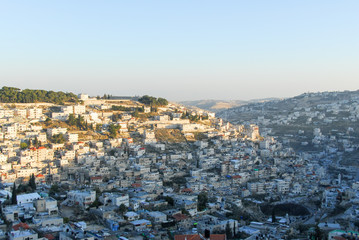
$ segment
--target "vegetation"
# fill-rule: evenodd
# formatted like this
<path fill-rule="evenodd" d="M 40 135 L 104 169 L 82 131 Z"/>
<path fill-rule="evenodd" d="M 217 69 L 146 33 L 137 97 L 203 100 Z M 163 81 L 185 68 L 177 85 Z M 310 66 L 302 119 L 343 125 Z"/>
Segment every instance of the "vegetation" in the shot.
<path fill-rule="evenodd" d="M 171 179 L 172 183 L 179 185 L 181 185 L 185 186 L 187 182 L 185 178 L 186 177 L 182 177 L 176 176 L 172 178 Z"/>
<path fill-rule="evenodd" d="M 65 143 L 66 140 L 63 134 L 60 133 L 60 134 L 53 135 L 51 138 L 51 141 L 54 143 L 59 143 L 57 144 Z"/>
<path fill-rule="evenodd" d="M 166 99 L 162 98 L 156 98 L 151 96 L 145 95 L 138 100 L 138 101 L 146 105 L 153 106 L 166 106 L 168 105 L 168 101 Z"/>
<path fill-rule="evenodd" d="M 29 180 L 28 186 L 31 187 L 32 191 L 35 191 L 36 189 L 36 183 L 34 174 L 32 174 Z"/>
<path fill-rule="evenodd" d="M 233 235 L 232 229 L 229 222 L 230 221 L 228 221 L 226 225 L 225 233 L 228 240 L 229 239 L 233 237 Z"/>
<path fill-rule="evenodd" d="M 120 125 L 111 124 L 109 125 L 109 129 L 110 137 L 112 138 L 116 138 L 117 136 L 118 130 L 120 129 Z"/>
<path fill-rule="evenodd" d="M 181 211 L 181 213 L 185 215 L 190 216 L 190 215 L 189 211 L 184 208 L 182 208 Z"/>
<path fill-rule="evenodd" d="M 340 205 L 336 205 L 334 209 L 329 213 L 329 216 L 335 216 L 343 213 L 348 209 L 345 207 Z"/>
<path fill-rule="evenodd" d="M 11 204 L 15 205 L 16 203 L 17 205 L 17 191 L 15 182 L 14 182 L 12 190 Z"/>
<path fill-rule="evenodd" d="M 25 142 L 21 142 L 20 145 L 21 150 L 22 149 L 26 149 L 28 146 L 29 145 Z"/>
<path fill-rule="evenodd" d="M 253 218 L 246 210 L 235 205 L 232 205 L 232 212 L 226 214 L 226 217 L 235 219 L 236 220 L 241 221 L 239 220 L 244 220 L 248 222 L 251 221 L 257 221 L 260 219 Z M 258 215 L 257 217 L 259 217 Z"/>
<path fill-rule="evenodd" d="M 91 208 L 96 207 L 97 208 L 102 205 L 98 198 L 96 198 L 94 202 L 89 206 Z"/>
<path fill-rule="evenodd" d="M 287 213 L 290 215 L 294 216 L 298 216 L 309 215 L 310 213 L 308 210 L 308 209 L 301 205 L 292 203 L 286 203 L 282 204 L 279 204 L 274 206 L 267 204 L 262 205 L 261 208 L 262 212 L 267 215 L 273 215 L 274 212 L 276 214 L 274 215 L 283 216 Z"/>
<path fill-rule="evenodd" d="M 11 87 L 7 87 L 3 86 L 0 90 L 0 102 L 7 103 L 27 103 L 42 102 L 46 102 L 58 104 L 62 104 L 65 102 L 78 102 L 78 99 L 76 95 L 72 93 L 56 92 L 52 91 L 40 90 L 34 90 L 26 89 L 21 91 L 20 89 Z"/>
<path fill-rule="evenodd" d="M 41 146 L 42 145 L 41 140 L 40 142 L 36 136 L 35 136 L 34 140 L 29 139 L 31 140 L 29 140 L 30 144 L 31 145 L 32 145 L 37 148 Z"/>
<path fill-rule="evenodd" d="M 272 223 L 274 223 L 278 220 L 276 220 L 275 212 L 275 208 L 273 208 L 272 211 Z"/>
<path fill-rule="evenodd" d="M 74 114 L 70 114 L 68 120 L 65 122 L 69 123 L 67 124 L 71 126 L 76 126 L 78 129 L 83 130 L 87 130 L 89 127 L 87 121 L 85 123 L 84 118 L 84 117 L 80 115 L 79 115 L 76 119 Z"/>
<path fill-rule="evenodd" d="M 201 192 L 198 196 L 198 202 L 197 207 L 198 211 L 202 211 L 206 209 L 207 204 L 208 200 L 208 194 L 205 192 Z"/>
<path fill-rule="evenodd" d="M 195 115 L 188 114 L 190 113 L 186 111 L 186 112 L 183 113 L 181 117 L 181 119 L 188 119 L 193 122 L 197 122 L 201 120 L 208 120 L 208 116 L 198 115 L 197 114 Z"/>
<path fill-rule="evenodd" d="M 169 196 L 165 196 L 165 199 L 169 205 L 174 206 L 174 199 L 173 198 Z"/>
<path fill-rule="evenodd" d="M 96 131 L 99 132 L 100 132 L 102 128 L 102 124 L 96 124 Z"/>
<path fill-rule="evenodd" d="M 168 142 L 173 143 L 186 142 L 186 140 L 185 138 L 179 129 L 156 129 L 155 132 L 155 136 L 158 142 Z"/>
<path fill-rule="evenodd" d="M 127 208 L 124 204 L 121 204 L 117 210 L 117 212 L 121 215 L 122 215 L 126 213 L 128 209 Z"/>
<path fill-rule="evenodd" d="M 49 191 L 49 195 L 53 197 L 55 196 L 55 194 L 60 192 L 60 189 L 58 185 L 57 184 L 53 184 L 55 185 L 52 185 Z"/>
<path fill-rule="evenodd" d="M 114 111 L 124 111 L 129 112 L 134 110 L 138 110 L 139 112 L 143 112 L 143 108 L 141 107 L 135 108 L 131 107 L 127 107 L 120 105 L 121 106 L 112 105 L 111 109 Z"/>

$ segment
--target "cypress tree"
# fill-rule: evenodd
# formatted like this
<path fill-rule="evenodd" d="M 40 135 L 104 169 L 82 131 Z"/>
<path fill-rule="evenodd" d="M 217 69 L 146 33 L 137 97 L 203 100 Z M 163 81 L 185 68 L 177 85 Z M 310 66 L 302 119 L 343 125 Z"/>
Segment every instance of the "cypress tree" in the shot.
<path fill-rule="evenodd" d="M 227 238 L 228 239 L 233 237 L 232 229 L 231 229 L 229 221 L 228 221 L 226 225 L 226 229 L 225 230 Z"/>
<path fill-rule="evenodd" d="M 16 203 L 17 205 L 17 191 L 15 181 L 12 189 L 12 191 L 11 204 L 15 205 Z"/>
<path fill-rule="evenodd" d="M 276 222 L 275 209 L 274 208 L 276 207 L 273 207 L 272 212 L 272 223 Z"/>
<path fill-rule="evenodd" d="M 29 181 L 29 186 L 33 189 L 31 190 L 36 190 L 36 183 L 34 174 L 32 174 Z"/>

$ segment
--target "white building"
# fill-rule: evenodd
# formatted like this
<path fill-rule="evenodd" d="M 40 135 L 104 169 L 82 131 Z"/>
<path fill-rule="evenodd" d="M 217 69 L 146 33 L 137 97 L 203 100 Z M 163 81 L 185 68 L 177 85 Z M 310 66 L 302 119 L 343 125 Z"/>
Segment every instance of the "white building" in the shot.
<path fill-rule="evenodd" d="M 84 94 L 82 93 L 78 95 L 78 98 L 83 101 L 90 99 L 89 98 L 88 94 Z"/>
<path fill-rule="evenodd" d="M 118 206 L 122 205 L 122 204 L 126 206 L 127 207 L 129 207 L 129 195 L 127 194 L 106 193 L 105 193 L 103 193 L 99 200 L 104 204 L 108 204 Z"/>
<path fill-rule="evenodd" d="M 47 134 L 51 136 L 53 136 L 59 134 L 66 134 L 67 132 L 67 128 L 62 128 L 58 127 L 60 128 L 48 128 L 47 130 Z"/>
<path fill-rule="evenodd" d="M 67 202 L 74 205 L 78 205 L 82 207 L 88 207 L 95 201 L 96 197 L 96 192 L 94 191 L 83 191 L 75 190 L 67 193 L 67 197 L 66 202 Z"/>
<path fill-rule="evenodd" d="M 42 109 L 40 108 L 30 108 L 32 109 L 27 109 L 27 118 L 32 119 L 37 119 L 41 118 L 43 114 L 42 113 Z"/>
<path fill-rule="evenodd" d="M 17 203 L 18 205 L 22 205 L 28 203 L 32 203 L 34 200 L 41 199 L 41 197 L 38 193 L 34 192 L 35 193 L 24 194 L 15 196 L 17 197 Z"/>
<path fill-rule="evenodd" d="M 34 230 L 30 229 L 20 229 L 22 230 L 12 231 L 10 232 L 9 237 L 10 240 L 36 240 L 38 239 L 38 235 Z"/>
<path fill-rule="evenodd" d="M 73 143 L 74 142 L 78 142 L 78 134 L 73 134 L 69 133 L 65 135 L 67 136 L 66 137 L 67 141 Z"/>
<path fill-rule="evenodd" d="M 17 134 L 17 129 L 16 125 L 5 125 L 3 126 L 2 127 L 2 131 L 6 136 L 11 138 L 15 138 Z"/>

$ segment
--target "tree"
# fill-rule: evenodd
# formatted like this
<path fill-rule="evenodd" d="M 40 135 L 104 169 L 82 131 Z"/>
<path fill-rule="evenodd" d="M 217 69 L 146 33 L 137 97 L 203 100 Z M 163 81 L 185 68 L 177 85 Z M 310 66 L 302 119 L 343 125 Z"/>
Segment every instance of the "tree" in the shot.
<path fill-rule="evenodd" d="M 139 112 L 137 108 L 136 108 L 134 112 L 133 113 L 133 117 L 138 118 L 139 116 Z"/>
<path fill-rule="evenodd" d="M 64 143 L 66 140 L 63 134 L 61 133 L 59 134 L 53 135 L 51 139 L 52 142 L 55 143 Z"/>
<path fill-rule="evenodd" d="M 272 213 L 272 223 L 275 223 L 276 222 L 275 211 L 274 207 L 273 206 Z"/>
<path fill-rule="evenodd" d="M 190 214 L 187 209 L 183 208 L 181 209 L 181 213 L 186 215 L 190 216 Z"/>
<path fill-rule="evenodd" d="M 320 229 L 318 225 L 316 225 L 315 230 L 315 235 L 314 233 L 315 240 L 319 240 L 323 239 L 324 235 L 323 231 Z"/>
<path fill-rule="evenodd" d="M 70 114 L 68 120 L 67 119 L 68 124 L 72 126 L 76 125 L 76 119 L 74 115 L 75 114 Z"/>
<path fill-rule="evenodd" d="M 123 215 L 123 214 L 127 212 L 127 207 L 123 204 L 121 204 L 118 209 L 119 214 Z"/>
<path fill-rule="evenodd" d="M 229 221 L 227 221 L 226 227 L 225 231 L 227 238 L 228 239 L 233 237 L 232 229 L 231 229 Z"/>
<path fill-rule="evenodd" d="M 29 184 L 28 184 L 34 192 L 35 189 L 36 191 L 36 182 L 34 174 L 32 174 L 29 180 Z"/>
<path fill-rule="evenodd" d="M 174 206 L 174 199 L 173 198 L 169 196 L 165 196 L 165 199 L 169 205 Z"/>
<path fill-rule="evenodd" d="M 167 106 L 168 105 L 168 101 L 166 99 L 162 98 L 158 98 L 157 101 L 159 105 L 163 106 Z"/>
<path fill-rule="evenodd" d="M 208 200 L 208 196 L 206 192 L 201 192 L 198 196 L 198 202 L 197 207 L 198 211 L 202 211 L 206 209 L 206 207 Z"/>
<path fill-rule="evenodd" d="M 109 127 L 110 136 L 111 138 L 115 138 L 117 137 L 117 133 L 120 128 L 120 125 L 110 124 Z"/>
<path fill-rule="evenodd" d="M 96 198 L 94 202 L 89 206 L 91 208 L 96 207 L 97 208 L 101 205 L 102 205 L 98 198 Z"/>
<path fill-rule="evenodd" d="M 233 222 L 233 236 L 236 236 L 237 233 L 236 229 L 236 225 L 234 221 Z"/>
<path fill-rule="evenodd" d="M 45 123 L 47 126 L 51 124 L 52 120 L 51 118 L 47 117 L 45 121 Z"/>
<path fill-rule="evenodd" d="M 119 115 L 114 113 L 112 116 L 112 120 L 113 122 L 117 122 L 119 119 Z"/>
<path fill-rule="evenodd" d="M 77 122 L 78 123 L 76 123 L 78 128 L 83 129 L 85 129 L 85 126 L 84 117 L 80 115 L 78 115 Z"/>
<path fill-rule="evenodd" d="M 40 143 L 36 135 L 33 142 L 33 143 L 35 147 L 39 147 Z"/>
<path fill-rule="evenodd" d="M 22 103 L 45 102 L 49 102 L 58 104 L 62 104 L 64 102 L 76 102 L 79 100 L 75 94 L 71 93 L 58 92 L 41 90 L 34 90 L 26 89 L 21 91 L 20 89 L 11 87 L 3 87 L 0 90 L 0 101 L 8 103 Z"/>
<path fill-rule="evenodd" d="M 103 124 L 96 124 L 96 130 L 97 132 L 101 131 L 102 125 Z"/>
<path fill-rule="evenodd" d="M 59 186 L 57 184 L 53 184 L 55 185 L 52 185 L 49 191 L 49 195 L 52 196 L 53 196 L 57 193 L 60 192 Z"/>
<path fill-rule="evenodd" d="M 157 112 L 158 110 L 158 108 L 153 106 L 152 106 L 150 110 L 152 112 Z"/>
<path fill-rule="evenodd" d="M 20 145 L 21 150 L 22 149 L 26 149 L 28 146 L 29 145 L 25 142 L 21 142 Z"/>
<path fill-rule="evenodd" d="M 164 106 L 168 105 L 168 101 L 166 99 L 162 98 L 158 98 L 158 99 L 154 97 L 146 95 L 145 95 L 141 97 L 138 101 L 146 105 L 155 106 Z"/>
<path fill-rule="evenodd" d="M 11 204 L 15 205 L 16 203 L 17 205 L 17 194 L 16 183 L 14 182 L 12 190 Z"/>

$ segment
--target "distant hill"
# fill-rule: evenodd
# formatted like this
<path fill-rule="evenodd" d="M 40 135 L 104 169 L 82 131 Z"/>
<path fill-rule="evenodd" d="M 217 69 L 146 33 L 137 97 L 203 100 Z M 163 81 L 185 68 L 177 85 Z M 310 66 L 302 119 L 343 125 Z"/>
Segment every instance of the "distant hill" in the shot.
<path fill-rule="evenodd" d="M 295 97 L 272 101 L 252 103 L 229 109 L 223 110 L 215 114 L 234 124 L 248 124 L 252 123 L 258 125 L 262 133 L 277 137 L 282 142 L 299 152 L 325 152 L 327 158 L 339 159 L 342 165 L 359 166 L 359 90 L 355 91 L 328 92 L 310 93 L 305 93 Z"/>
<path fill-rule="evenodd" d="M 259 99 L 244 101 L 246 100 L 232 100 L 228 101 L 224 100 L 202 100 L 186 101 L 182 101 L 178 103 L 185 105 L 186 106 L 191 106 L 210 111 L 217 112 L 222 110 L 227 109 L 233 108 L 252 103 L 257 102 L 264 102 L 276 99 L 274 98 L 270 98 L 266 99 Z"/>
<path fill-rule="evenodd" d="M 267 116 L 271 116 L 284 113 L 286 114 L 290 113 L 294 111 L 300 111 L 305 108 L 310 109 L 315 109 L 321 105 L 328 105 L 333 104 L 342 103 L 346 101 L 351 102 L 358 99 L 359 95 L 359 90 L 355 91 L 329 92 L 305 93 L 291 98 L 279 99 L 275 99 L 266 101 L 262 101 L 258 100 L 249 102 L 240 106 L 218 112 L 218 116 L 226 116 L 228 121 L 246 121 L 254 117 Z"/>
<path fill-rule="evenodd" d="M 77 102 L 78 98 L 75 94 L 71 93 L 66 93 L 59 91 L 60 92 L 42 90 L 38 90 L 26 89 L 22 90 L 18 88 L 4 86 L 0 91 L 0 102 L 5 103 L 26 103 L 43 102 L 59 104 L 63 104 L 65 102 Z"/>

